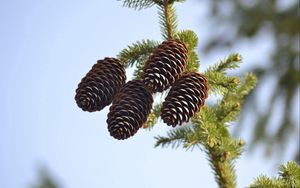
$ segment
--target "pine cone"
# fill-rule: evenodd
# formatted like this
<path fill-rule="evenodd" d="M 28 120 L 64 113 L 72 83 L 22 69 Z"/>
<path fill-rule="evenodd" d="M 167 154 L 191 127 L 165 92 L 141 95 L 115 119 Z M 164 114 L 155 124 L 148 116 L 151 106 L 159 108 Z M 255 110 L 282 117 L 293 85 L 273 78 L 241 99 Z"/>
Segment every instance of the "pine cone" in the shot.
<path fill-rule="evenodd" d="M 143 67 L 142 79 L 144 83 L 152 93 L 161 92 L 169 88 L 180 76 L 184 70 L 187 64 L 188 52 L 186 47 L 184 43 L 183 43 L 178 40 L 170 40 L 164 42 L 157 47 L 152 53 L 152 54 L 146 62 L 144 68 Z"/>
<path fill-rule="evenodd" d="M 137 131 L 147 120 L 147 118 L 151 111 L 153 100 L 151 93 L 149 92 L 141 81 L 137 80 L 127 82 L 120 90 L 113 100 L 112 105 L 109 110 L 107 122 L 110 135 L 119 140 L 126 139 L 134 135 Z"/>
<path fill-rule="evenodd" d="M 111 103 L 114 96 L 120 87 L 125 83 L 126 79 L 125 69 L 122 64 L 118 59 L 112 58 L 106 58 L 103 60 L 98 60 L 96 64 L 94 64 L 92 68 L 81 81 L 78 85 L 76 92 L 75 99 L 78 106 L 84 111 L 94 112 L 95 111 L 99 111 Z"/>
<path fill-rule="evenodd" d="M 167 125 L 175 127 L 176 125 L 180 125 L 185 122 L 188 122 L 190 118 L 194 116 L 196 112 L 200 111 L 200 107 L 204 105 L 205 100 L 208 96 L 208 83 L 207 79 L 203 74 L 193 72 L 189 72 L 182 75 L 174 84 L 170 90 L 162 105 L 161 112 L 161 117 Z"/>

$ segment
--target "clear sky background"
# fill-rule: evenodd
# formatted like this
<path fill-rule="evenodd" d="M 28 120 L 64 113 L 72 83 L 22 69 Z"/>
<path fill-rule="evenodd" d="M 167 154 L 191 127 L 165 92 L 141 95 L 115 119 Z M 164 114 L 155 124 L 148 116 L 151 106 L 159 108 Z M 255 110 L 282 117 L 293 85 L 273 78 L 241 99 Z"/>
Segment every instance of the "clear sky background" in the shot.
<path fill-rule="evenodd" d="M 106 123 L 107 108 L 100 112 L 92 113 L 83 112 L 77 106 L 74 99 L 75 91 L 80 80 L 97 60 L 109 56 L 114 56 L 121 50 L 131 43 L 141 39 L 152 39 L 161 40 L 158 22 L 157 10 L 153 8 L 138 12 L 127 8 L 122 8 L 122 3 L 115 0 L 106 1 L 94 0 L 29 0 L 25 1 L 17 0 L 0 0 L 0 97 L 1 101 L 0 118 L 0 188 L 26 188 L 38 180 L 37 171 L 38 166 L 45 166 L 63 188 L 98 188 L 102 187 L 113 188 L 148 188 L 217 187 L 209 166 L 204 152 L 198 150 L 190 151 L 179 149 L 154 148 L 155 141 L 153 137 L 159 134 L 163 135 L 171 128 L 161 123 L 151 131 L 141 130 L 133 137 L 124 141 L 118 141 L 109 136 Z M 201 43 L 212 31 L 205 29 L 209 24 L 205 16 L 207 8 L 205 3 L 192 0 L 178 6 L 179 28 L 184 29 L 193 29 L 198 35 Z M 238 187 L 244 187 L 250 184 L 259 174 L 276 175 L 276 168 L 273 161 L 266 161 L 258 150 L 254 155 L 243 155 L 236 163 L 238 179 Z M 271 50 L 271 45 L 267 43 L 260 46 L 260 56 L 244 46 L 251 46 L 251 41 L 246 41 L 236 49 L 228 49 L 218 54 L 207 56 L 200 52 L 201 61 L 204 68 L 232 52 L 239 52 L 244 56 L 245 61 L 258 59 L 265 53 Z M 131 70 L 127 72 L 129 79 Z M 244 68 L 251 65 L 244 64 Z"/>

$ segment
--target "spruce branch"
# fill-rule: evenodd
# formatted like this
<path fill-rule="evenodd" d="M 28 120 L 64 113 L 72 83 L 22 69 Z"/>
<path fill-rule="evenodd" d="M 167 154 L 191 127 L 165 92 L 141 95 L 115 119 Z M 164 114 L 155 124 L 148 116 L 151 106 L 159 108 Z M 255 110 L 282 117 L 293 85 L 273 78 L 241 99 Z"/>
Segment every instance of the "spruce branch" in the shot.
<path fill-rule="evenodd" d="M 156 140 L 155 147 L 160 147 L 158 146 L 165 147 L 172 146 L 170 147 L 175 148 L 176 148 L 180 146 L 182 143 L 186 143 L 187 141 L 188 135 L 192 133 L 192 131 L 190 127 L 186 126 L 187 127 L 183 127 L 171 130 L 167 133 L 167 136 L 163 137 L 164 136 L 159 136 L 155 137 Z"/>
<path fill-rule="evenodd" d="M 155 104 L 154 107 L 153 107 L 151 112 L 146 123 L 143 126 L 144 129 L 149 129 L 149 130 L 153 128 L 155 126 L 160 115 L 160 110 L 162 105 L 160 102 L 159 104 Z"/>
<path fill-rule="evenodd" d="M 250 188 L 262 188 L 260 187 L 269 188 L 296 188 L 300 187 L 300 166 L 295 162 L 288 162 L 287 165 L 280 165 L 279 170 L 279 177 L 271 177 L 271 178 L 264 175 L 261 175 L 257 178 L 255 180 L 249 187 Z"/>
<path fill-rule="evenodd" d="M 186 69 L 188 71 L 195 71 L 199 70 L 200 62 L 196 50 L 196 48 L 198 44 L 198 38 L 196 34 L 193 31 L 189 30 L 184 30 L 177 33 L 176 34 L 176 38 L 178 38 L 183 42 L 186 44 L 188 51 L 188 61 Z"/>
<path fill-rule="evenodd" d="M 160 3 L 160 1 L 156 0 L 124 0 L 123 2 L 123 6 L 125 7 L 132 8 L 136 10 L 140 10 L 144 9 L 149 8 L 158 3 Z M 120 1 L 122 0 L 117 0 Z"/>
<path fill-rule="evenodd" d="M 183 30 L 176 33 L 176 38 L 178 38 L 183 42 L 185 43 L 189 51 L 193 50 L 197 47 L 198 43 L 198 38 L 196 34 L 196 33 L 191 30 Z"/>
<path fill-rule="evenodd" d="M 219 101 L 215 108 L 216 112 L 214 113 L 219 114 L 218 118 L 218 122 L 224 123 L 229 122 L 235 121 L 241 109 L 241 105 L 243 104 L 245 96 L 249 94 L 249 92 L 253 89 L 257 82 L 256 77 L 252 74 L 246 74 L 244 78 L 239 84 L 234 90 L 228 90 L 224 95 L 221 101 Z"/>
<path fill-rule="evenodd" d="M 147 60 L 147 56 L 141 56 L 137 62 L 136 60 L 136 68 L 134 70 L 133 75 L 133 79 L 141 79 L 142 73 L 143 73 L 143 69 L 144 65 Z"/>
<path fill-rule="evenodd" d="M 126 48 L 121 51 L 117 56 L 124 64 L 127 67 L 132 67 L 136 62 L 140 63 L 144 63 L 143 62 L 159 44 L 159 42 L 152 40 L 141 40 L 143 41 L 138 41 L 130 45 Z"/>
<path fill-rule="evenodd" d="M 262 176 L 259 176 L 251 186 L 248 187 L 251 188 L 263 188 L 261 187 L 266 188 L 284 188 L 283 184 L 282 180 L 281 182 L 278 178 L 270 178 L 264 175 L 260 175 Z"/>
<path fill-rule="evenodd" d="M 222 60 L 219 62 L 209 67 L 206 72 L 224 72 L 229 69 L 234 69 L 238 68 L 240 63 L 242 62 L 242 58 L 240 54 L 236 53 L 229 55 L 226 59 Z"/>
<path fill-rule="evenodd" d="M 159 10 L 158 12 L 160 21 L 159 22 L 161 26 L 161 30 L 162 34 L 164 40 L 172 39 L 177 30 L 177 17 L 175 7 L 174 9 L 172 2 L 171 4 L 168 0 L 164 0 L 163 4 L 157 8 L 159 8 Z"/>
<path fill-rule="evenodd" d="M 133 73 L 134 79 L 140 79 L 144 65 L 149 56 L 152 52 L 159 44 L 159 42 L 152 40 L 141 40 L 143 41 L 138 41 L 130 45 L 126 48 L 121 51 L 117 56 L 124 64 L 125 68 L 131 67 L 134 65 L 136 65 Z"/>
<path fill-rule="evenodd" d="M 295 187 L 300 187 L 300 166 L 295 162 L 288 162 L 286 166 L 284 165 L 280 165 L 279 170 L 279 175 L 280 177 L 288 187 L 294 188 Z"/>
<path fill-rule="evenodd" d="M 192 126 L 185 129 L 182 127 L 168 132 L 166 137 L 156 136 L 156 146 L 166 146 L 170 145 L 174 147 L 181 145 L 185 148 L 189 148 L 195 146 L 202 146 L 206 152 L 211 166 L 214 171 L 216 181 L 221 188 L 232 188 L 236 187 L 236 173 L 234 167 L 234 161 L 242 154 L 244 143 L 242 140 L 231 137 L 227 127 L 228 123 L 236 120 L 246 95 L 252 90 L 256 83 L 256 77 L 252 74 L 247 74 L 242 78 L 227 75 L 225 70 L 237 68 L 241 58 L 239 54 L 233 54 L 224 60 L 208 68 L 205 73 L 209 81 L 209 86 L 212 91 L 221 94 L 220 98 L 216 103 L 203 107 L 192 120 Z M 197 40 L 187 40 L 187 36 L 191 37 L 193 35 L 189 34 L 181 38 L 195 48 L 192 44 Z"/>
<path fill-rule="evenodd" d="M 238 68 L 240 63 L 241 63 L 242 58 L 240 54 L 235 53 L 230 55 L 226 58 L 215 64 L 211 66 L 206 70 L 204 74 L 208 77 L 210 88 L 211 93 L 216 94 L 224 94 L 228 92 L 229 91 L 234 91 L 239 83 L 239 79 L 236 77 L 228 76 L 226 75 L 226 71 L 230 69 L 234 69 Z"/>
<path fill-rule="evenodd" d="M 209 159 L 211 165 L 214 170 L 216 179 L 220 187 L 225 188 L 229 188 L 236 187 L 236 175 L 234 167 L 234 160 L 240 156 L 242 152 L 243 142 L 235 139 L 231 137 L 227 129 L 226 124 L 227 123 L 235 120 L 240 111 L 240 107 L 246 95 L 252 90 L 256 83 L 256 79 L 254 75 L 250 74 L 247 74 L 242 81 L 237 82 L 240 83 L 234 87 L 237 89 L 229 91 L 225 94 L 222 99 L 216 105 L 211 108 L 211 111 L 215 114 L 215 118 L 212 123 L 210 119 L 210 124 L 214 124 L 215 126 L 219 126 L 217 130 L 212 131 L 205 126 L 207 119 L 202 116 L 197 120 L 193 122 L 202 129 L 207 129 L 209 135 L 215 135 L 216 140 L 215 140 L 213 145 L 208 142 L 204 145 L 206 149 Z M 220 69 L 215 69 L 220 71 L 225 68 Z"/>
<path fill-rule="evenodd" d="M 169 130 L 166 136 L 159 136 L 155 137 L 156 141 L 155 147 L 165 147 L 169 146 L 178 148 L 180 145 L 188 149 L 197 146 L 203 148 L 207 155 L 210 164 L 214 172 L 216 180 L 220 188 L 232 188 L 236 187 L 236 174 L 234 166 L 235 161 L 241 154 L 243 150 L 244 141 L 232 137 L 228 129 L 228 124 L 236 120 L 246 95 L 255 87 L 257 81 L 255 76 L 250 73 L 241 78 L 234 76 L 227 76 L 226 70 L 238 68 L 242 58 L 239 54 L 231 54 L 229 57 L 209 67 L 204 73 L 208 79 L 211 90 L 211 92 L 221 94 L 216 102 L 203 107 L 204 101 L 207 97 L 207 80 L 201 74 L 201 79 L 200 83 L 189 85 L 183 82 L 194 82 L 194 80 L 184 80 L 181 84 L 189 90 L 197 85 L 202 86 L 197 92 L 199 94 L 191 95 L 188 91 L 186 94 L 191 100 L 183 101 L 190 104 L 183 106 L 176 97 L 177 106 L 182 107 L 180 111 L 189 111 L 185 109 L 196 107 L 200 107 L 183 115 L 187 114 L 188 118 L 184 120 L 182 115 L 177 112 L 175 107 L 169 107 L 176 110 L 175 117 L 182 122 L 171 124 L 173 127 L 186 121 L 193 116 L 191 123 L 181 127 Z M 119 88 L 127 92 L 119 92 L 122 94 L 117 94 L 116 103 L 131 100 L 126 93 L 133 93 L 132 99 L 141 97 L 142 99 L 128 103 L 118 104 L 112 112 L 110 110 L 108 122 L 115 122 L 120 120 L 121 124 L 113 124 L 108 123 L 110 128 L 111 135 L 118 139 L 125 139 L 135 134 L 149 116 L 147 122 L 142 126 L 150 130 L 157 122 L 160 115 L 161 103 L 158 103 L 152 110 L 150 116 L 149 113 L 152 106 L 153 98 L 143 82 L 144 80 L 135 80 L 127 83 Z M 200 63 L 196 50 L 198 40 L 197 36 L 193 31 L 187 30 L 177 32 L 177 18 L 173 4 L 176 2 L 182 2 L 186 0 L 124 0 L 122 5 L 139 10 L 158 5 L 162 35 L 165 40 L 176 38 L 180 39 L 188 48 L 188 55 L 189 61 L 187 67 L 187 71 L 198 71 Z M 132 67 L 135 63 L 136 67 L 134 76 L 139 79 L 145 62 L 151 53 L 159 46 L 158 42 L 151 40 L 143 40 L 132 44 L 120 52 L 117 56 L 124 64 L 125 67 Z M 286 166 L 282 165 L 279 168 L 279 177 L 271 178 L 265 176 L 261 176 L 249 187 L 287 187 L 296 188 L 300 187 L 300 167 L 294 162 L 289 162 Z M 160 61 L 160 57 L 154 61 L 161 63 L 160 67 L 153 67 L 159 70 L 163 68 L 165 61 L 173 62 L 168 67 L 177 66 L 181 59 L 184 59 L 184 66 L 179 67 L 181 73 L 185 67 L 186 57 L 186 48 L 177 51 L 170 56 L 164 57 L 164 61 Z M 92 88 L 88 85 L 88 94 L 83 95 L 94 95 L 99 98 L 98 94 L 100 90 L 97 85 Z M 135 103 L 142 103 L 137 107 L 131 109 L 135 110 L 129 115 L 125 114 L 129 107 Z M 97 72 L 96 78 L 92 83 L 94 84 L 106 76 L 105 74 L 99 76 Z M 124 110 L 120 114 L 122 118 L 115 116 L 119 109 Z M 170 44 L 171 48 L 165 51 L 162 54 L 173 52 Z M 193 99 L 196 95 L 200 95 L 204 97 Z M 129 125 L 124 129 L 118 129 L 124 125 Z M 95 76 L 94 71 L 88 76 Z M 186 90 L 179 87 L 180 92 Z M 195 100 L 202 101 L 196 104 Z M 105 68 L 110 71 L 112 67 Z M 161 73 L 153 72 L 152 75 Z M 106 85 L 100 85 L 107 89 Z M 131 119 L 127 123 L 125 119 Z M 135 86 L 139 89 L 134 90 Z M 140 111 L 145 113 L 138 114 Z M 122 71 L 125 75 L 122 65 Z M 124 98 L 124 101 L 118 98 Z M 125 85 L 129 83 L 133 85 Z"/>
<path fill-rule="evenodd" d="M 229 91 L 234 91 L 236 90 L 236 86 L 239 84 L 239 80 L 237 77 L 227 76 L 223 73 L 219 72 L 215 72 L 209 71 L 210 72 L 205 72 L 205 76 L 207 77 L 209 82 L 210 92 L 217 95 L 220 94 L 224 94 L 228 92 Z"/>
<path fill-rule="evenodd" d="M 192 50 L 188 52 L 188 61 L 186 69 L 186 71 L 190 71 L 193 72 L 193 71 L 197 72 L 199 69 L 200 65 L 200 61 L 197 54 L 196 50 Z"/>
<path fill-rule="evenodd" d="M 208 149 L 207 154 L 209 156 L 209 160 L 212 167 L 215 173 L 215 178 L 220 188 L 232 188 L 236 187 L 236 177 L 233 163 L 230 161 L 226 160 L 226 157 L 227 153 L 219 154 L 221 153 L 217 152 L 216 148 L 213 147 Z"/>
<path fill-rule="evenodd" d="M 185 2 L 187 0 L 165 0 L 169 2 L 169 4 L 172 4 L 176 2 Z"/>
<path fill-rule="evenodd" d="M 214 171 L 216 181 L 221 188 L 232 188 L 236 187 L 236 174 L 234 166 L 234 162 L 241 154 L 243 150 L 244 142 L 231 136 L 227 127 L 230 122 L 235 121 L 241 109 L 241 106 L 246 95 L 252 90 L 256 83 L 256 77 L 252 74 L 246 74 L 244 78 L 240 78 L 235 76 L 228 76 L 226 70 L 238 68 L 242 59 L 239 54 L 231 54 L 225 59 L 209 67 L 204 73 L 209 82 L 210 91 L 220 95 L 218 101 L 210 105 L 205 106 L 195 115 L 190 124 L 168 131 L 166 136 L 159 136 L 155 137 L 156 141 L 155 147 L 165 147 L 170 146 L 175 149 L 181 145 L 188 149 L 196 146 L 204 148 L 211 166 Z M 139 1 L 129 0 L 125 0 L 124 5 L 138 10 L 150 7 L 155 4 L 158 5 L 160 22 L 163 40 L 168 40 L 176 38 L 185 43 L 188 49 L 188 62 L 186 71 L 198 71 L 200 63 L 196 50 L 198 43 L 198 37 L 194 32 L 189 30 L 177 31 L 177 17 L 173 4 L 176 2 L 182 2 L 185 0 L 145 0 Z M 137 42 L 122 51 L 118 56 L 120 60 L 124 62 L 127 67 L 132 66 L 136 63 L 135 77 L 140 79 L 140 74 L 147 58 L 151 53 L 159 44 L 155 41 L 146 40 L 146 41 Z M 159 103 L 153 109 L 147 121 L 142 127 L 150 129 L 155 125 L 160 114 L 161 104 Z M 288 182 L 294 182 L 292 179 Z"/>
<path fill-rule="evenodd" d="M 216 104 L 215 106 L 211 107 L 206 106 L 192 121 L 195 131 L 197 134 L 200 141 L 204 147 L 208 157 L 211 166 L 214 171 L 215 177 L 217 182 L 221 188 L 234 187 L 236 186 L 236 176 L 234 166 L 234 160 L 238 158 L 242 154 L 244 142 L 239 139 L 233 139 L 230 135 L 224 123 L 219 121 L 222 117 L 222 115 L 218 113 L 217 109 L 220 104 Z"/>

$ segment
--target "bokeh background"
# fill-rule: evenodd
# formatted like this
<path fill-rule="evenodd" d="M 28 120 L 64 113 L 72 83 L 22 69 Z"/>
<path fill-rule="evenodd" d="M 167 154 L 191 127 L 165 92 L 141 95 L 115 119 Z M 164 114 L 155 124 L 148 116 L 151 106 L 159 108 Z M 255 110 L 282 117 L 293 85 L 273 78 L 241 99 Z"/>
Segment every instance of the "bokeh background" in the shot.
<path fill-rule="evenodd" d="M 160 122 L 152 131 L 141 130 L 133 137 L 124 141 L 118 141 L 109 136 L 106 125 L 107 108 L 97 113 L 82 112 L 76 105 L 74 100 L 75 90 L 79 81 L 97 60 L 109 56 L 114 56 L 132 42 L 143 39 L 152 39 L 161 40 L 156 7 L 145 10 L 137 11 L 122 7 L 121 1 L 75 0 L 42 0 L 0 0 L 0 96 L 1 100 L 0 125 L 0 188 L 50 187 L 75 188 L 86 187 L 90 188 L 103 187 L 115 188 L 124 187 L 138 188 L 169 187 L 217 187 L 211 170 L 206 159 L 205 153 L 199 150 L 187 151 L 180 149 L 168 149 L 154 148 L 154 136 L 164 134 L 169 128 Z M 241 53 L 245 61 L 237 74 L 253 71 L 259 76 L 259 85 L 248 98 L 240 121 L 231 127 L 232 133 L 245 139 L 248 144 L 245 152 L 236 163 L 238 179 L 238 187 L 244 187 L 250 184 L 254 178 L 262 173 L 270 176 L 275 175 L 278 164 L 293 160 L 299 161 L 299 2 L 295 0 L 251 1 L 234 0 L 214 1 L 205 0 L 201 1 L 191 0 L 177 6 L 180 29 L 193 29 L 199 36 L 199 54 L 201 61 L 201 71 L 211 64 L 234 52 Z M 129 80 L 132 70 L 127 70 Z"/>

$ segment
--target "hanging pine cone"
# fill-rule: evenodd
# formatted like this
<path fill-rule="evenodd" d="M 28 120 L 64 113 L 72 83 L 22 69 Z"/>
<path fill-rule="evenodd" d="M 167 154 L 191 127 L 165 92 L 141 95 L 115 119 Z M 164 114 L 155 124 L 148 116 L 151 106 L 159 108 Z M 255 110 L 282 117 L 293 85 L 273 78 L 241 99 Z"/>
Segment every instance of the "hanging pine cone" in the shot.
<path fill-rule="evenodd" d="M 92 68 L 81 81 L 78 85 L 76 92 L 75 99 L 77 104 L 83 111 L 87 111 L 91 112 L 98 111 L 102 109 L 111 103 L 114 96 L 120 87 L 125 83 L 126 79 L 125 69 L 122 64 L 118 59 L 112 58 L 106 58 L 103 60 L 98 60 L 96 64 L 94 64 Z"/>
<path fill-rule="evenodd" d="M 151 93 L 149 92 L 141 81 L 137 80 L 133 80 L 126 83 L 119 91 L 116 95 L 114 99 L 112 105 L 109 110 L 107 122 L 110 135 L 119 140 L 126 139 L 134 135 L 137 131 L 147 120 L 147 118 L 151 111 L 153 100 Z"/>
<path fill-rule="evenodd" d="M 205 100 L 208 96 L 208 83 L 207 79 L 203 74 L 193 72 L 189 72 L 182 75 L 173 85 L 163 103 L 161 110 L 161 117 L 167 125 L 175 127 L 176 125 L 180 125 L 185 122 L 188 122 L 190 118 L 194 116 L 196 112 L 200 111 L 200 107 L 204 105 Z"/>
<path fill-rule="evenodd" d="M 188 51 L 184 43 L 183 43 L 178 40 L 170 40 L 164 42 L 157 47 L 149 58 L 146 62 L 143 70 L 142 79 L 144 83 L 152 93 L 161 92 L 169 88 L 180 76 L 184 70 L 187 64 L 187 55 Z"/>

